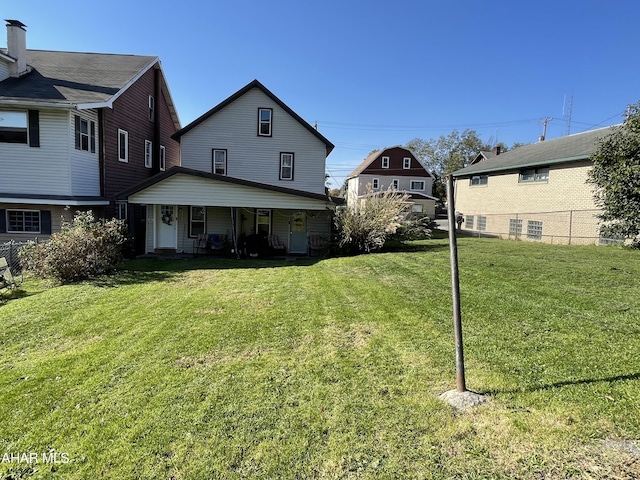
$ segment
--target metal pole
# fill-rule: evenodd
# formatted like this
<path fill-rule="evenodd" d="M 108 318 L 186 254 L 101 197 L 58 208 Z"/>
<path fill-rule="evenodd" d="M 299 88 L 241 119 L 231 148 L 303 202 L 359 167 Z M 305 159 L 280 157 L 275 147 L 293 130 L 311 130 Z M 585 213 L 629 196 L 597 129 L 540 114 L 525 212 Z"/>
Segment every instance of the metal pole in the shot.
<path fill-rule="evenodd" d="M 454 332 L 456 351 L 456 383 L 458 392 L 465 392 L 466 388 L 464 366 L 464 356 L 463 349 L 459 283 L 457 246 L 455 222 L 455 203 L 454 196 L 453 179 L 451 175 L 447 175 L 447 193 L 449 234 L 452 292 L 453 314 Z"/>

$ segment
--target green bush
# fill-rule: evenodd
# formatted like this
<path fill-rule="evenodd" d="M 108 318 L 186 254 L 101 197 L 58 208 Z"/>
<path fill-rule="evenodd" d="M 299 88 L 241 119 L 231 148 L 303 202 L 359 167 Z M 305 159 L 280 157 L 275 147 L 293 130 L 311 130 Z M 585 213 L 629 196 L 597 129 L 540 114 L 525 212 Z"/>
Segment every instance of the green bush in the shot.
<path fill-rule="evenodd" d="M 95 219 L 92 211 L 78 212 L 71 223 L 63 221 L 61 231 L 52 235 L 49 241 L 41 243 L 30 242 L 20 251 L 20 256 L 22 268 L 44 278 L 53 278 L 62 283 L 69 283 L 103 274 L 113 270 L 116 264 L 122 260 L 122 248 L 126 240 L 126 229 L 123 221 L 114 219 L 109 220 Z"/>

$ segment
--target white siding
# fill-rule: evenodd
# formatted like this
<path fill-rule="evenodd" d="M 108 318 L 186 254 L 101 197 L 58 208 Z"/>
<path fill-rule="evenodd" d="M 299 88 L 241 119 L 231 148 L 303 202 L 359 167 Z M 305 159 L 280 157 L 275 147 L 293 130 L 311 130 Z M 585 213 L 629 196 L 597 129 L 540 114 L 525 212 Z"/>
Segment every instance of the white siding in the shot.
<path fill-rule="evenodd" d="M 66 195 L 71 195 L 69 151 L 69 114 L 67 110 L 40 110 L 39 116 L 40 130 L 40 147 L 30 147 L 26 144 L 18 144 L 0 143 L 0 191 L 4 193 L 16 193 Z"/>
<path fill-rule="evenodd" d="M 327 202 L 289 194 L 269 191 L 257 188 L 180 174 L 176 174 L 129 197 L 129 203 L 152 204 L 218 206 L 260 208 L 286 208 L 320 210 L 326 209 Z"/>
<path fill-rule="evenodd" d="M 8 63 L 2 60 L 0 60 L 0 81 L 4 80 L 10 76 Z"/>
<path fill-rule="evenodd" d="M 212 148 L 227 149 L 227 175 L 234 177 L 316 193 L 323 194 L 325 187 L 325 171 L 326 145 L 305 128 L 259 89 L 254 88 L 181 137 L 181 165 L 185 167 L 210 172 L 212 171 Z M 259 108 L 273 108 L 272 137 L 262 137 L 257 135 L 257 117 Z M 294 180 L 288 181 L 279 179 L 280 152 L 294 152 Z"/>
<path fill-rule="evenodd" d="M 70 115 L 70 120 L 69 137 L 71 192 L 72 195 L 100 195 L 99 160 L 99 154 L 100 148 L 98 134 L 97 112 L 94 110 L 84 110 Z M 95 122 L 96 148 L 95 154 L 75 149 L 75 124 L 74 115 L 77 115 L 86 120 Z"/>

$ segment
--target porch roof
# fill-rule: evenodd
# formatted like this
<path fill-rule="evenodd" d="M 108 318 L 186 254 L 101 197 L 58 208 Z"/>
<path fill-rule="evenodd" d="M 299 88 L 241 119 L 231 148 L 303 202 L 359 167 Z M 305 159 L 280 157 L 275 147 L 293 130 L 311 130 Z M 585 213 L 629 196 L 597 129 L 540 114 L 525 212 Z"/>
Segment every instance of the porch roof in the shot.
<path fill-rule="evenodd" d="M 118 198 L 127 199 L 129 203 L 139 204 L 186 205 L 235 207 L 323 210 L 333 203 L 341 203 L 340 200 L 328 196 L 281 187 L 179 167 L 174 167 L 168 171 L 157 175 L 133 188 L 119 194 Z"/>

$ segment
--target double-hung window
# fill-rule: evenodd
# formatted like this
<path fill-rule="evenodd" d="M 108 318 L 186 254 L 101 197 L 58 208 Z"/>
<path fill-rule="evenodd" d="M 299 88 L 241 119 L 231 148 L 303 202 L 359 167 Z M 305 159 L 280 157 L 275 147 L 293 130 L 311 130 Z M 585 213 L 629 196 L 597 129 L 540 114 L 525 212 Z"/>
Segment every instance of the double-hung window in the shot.
<path fill-rule="evenodd" d="M 293 180 L 294 166 L 294 153 L 284 152 L 280 154 L 280 180 Z"/>
<path fill-rule="evenodd" d="M 206 207 L 202 206 L 191 206 L 190 208 L 189 237 L 196 237 L 197 235 L 206 233 Z"/>
<path fill-rule="evenodd" d="M 165 171 L 166 167 L 166 150 L 165 146 L 161 145 L 160 147 L 159 154 L 160 154 L 159 165 L 160 171 Z"/>
<path fill-rule="evenodd" d="M 410 169 L 411 167 L 411 159 L 410 157 L 406 157 L 404 158 L 403 159 L 403 169 Z"/>
<path fill-rule="evenodd" d="M 393 179 L 391 183 L 391 188 L 394 190 L 398 190 L 399 188 L 399 179 Z"/>
<path fill-rule="evenodd" d="M 152 168 L 153 162 L 153 153 L 152 142 L 147 140 L 145 140 L 145 167 L 148 168 Z"/>
<path fill-rule="evenodd" d="M 272 136 L 272 122 L 273 110 L 270 108 L 258 108 L 258 136 Z"/>
<path fill-rule="evenodd" d="M 118 157 L 119 161 L 124 162 L 128 162 L 128 132 L 118 128 Z"/>
<path fill-rule="evenodd" d="M 381 161 L 382 163 L 382 168 L 387 169 L 389 168 L 389 157 L 383 156 Z"/>
<path fill-rule="evenodd" d="M 379 178 L 373 178 L 372 181 L 372 189 L 376 190 L 380 188 Z"/>
<path fill-rule="evenodd" d="M 75 115 L 75 149 L 95 153 L 96 148 L 95 122 L 83 118 L 78 115 Z"/>
<path fill-rule="evenodd" d="M 212 154 L 213 158 L 213 174 L 226 175 L 227 161 L 227 149 L 214 149 Z"/>
<path fill-rule="evenodd" d="M 27 233 L 41 233 L 41 222 L 40 211 L 36 210 L 7 210 L 7 232 L 16 233 L 22 232 Z"/>

